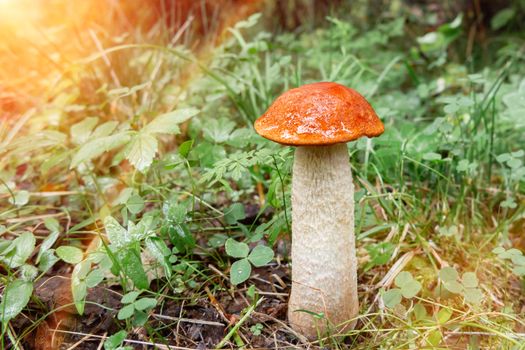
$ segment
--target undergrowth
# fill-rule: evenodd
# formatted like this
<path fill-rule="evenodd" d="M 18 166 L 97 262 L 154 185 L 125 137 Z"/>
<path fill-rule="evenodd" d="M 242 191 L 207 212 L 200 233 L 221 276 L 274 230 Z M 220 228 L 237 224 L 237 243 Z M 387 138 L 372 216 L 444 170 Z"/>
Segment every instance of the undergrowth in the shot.
<path fill-rule="evenodd" d="M 380 138 L 359 140 L 348 145 L 356 187 L 356 226 L 359 263 L 360 309 L 357 328 L 344 334 L 322 334 L 311 346 L 342 348 L 470 348 L 525 349 L 523 229 L 525 221 L 525 118 L 525 42 L 518 36 L 499 33 L 486 49 L 475 48 L 467 58 L 457 54 L 465 44 L 465 25 L 461 14 L 427 33 L 408 32 L 406 17 L 386 18 L 366 30 L 345 18 L 328 17 L 325 27 L 312 31 L 276 34 L 257 29 L 258 14 L 229 29 L 230 37 L 206 58 L 195 56 L 188 48 L 130 41 L 82 59 L 53 88 L 50 101 L 35 106 L 18 118 L 3 121 L 0 133 L 0 187 L 2 206 L 0 233 L 2 346 L 8 348 L 22 345 L 51 312 L 74 306 L 80 316 L 91 307 L 106 309 L 116 319 L 109 322 L 105 349 L 115 349 L 129 341 L 187 346 L 251 346 L 307 346 L 307 341 L 286 326 L 284 316 L 266 318 L 259 312 L 266 299 L 285 304 L 289 283 L 290 185 L 293 148 L 280 146 L 258 137 L 251 125 L 281 92 L 314 81 L 334 81 L 358 89 L 371 103 L 385 124 L 385 132 Z M 185 317 L 183 308 L 204 304 L 217 311 L 223 331 L 213 344 L 207 339 L 173 333 Z M 73 299 L 51 306 L 42 301 L 36 291 L 53 275 L 64 275 Z M 101 288 L 116 296 L 117 302 L 105 304 L 88 296 Z M 238 310 L 229 312 L 222 305 L 229 298 L 238 299 Z M 269 285 L 274 289 L 264 291 L 260 283 Z"/>

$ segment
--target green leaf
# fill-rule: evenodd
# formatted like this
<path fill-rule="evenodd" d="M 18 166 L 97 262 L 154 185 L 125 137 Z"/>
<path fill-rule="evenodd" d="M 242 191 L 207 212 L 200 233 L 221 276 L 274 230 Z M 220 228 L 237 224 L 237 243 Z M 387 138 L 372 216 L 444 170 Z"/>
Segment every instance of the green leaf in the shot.
<path fill-rule="evenodd" d="M 520 158 L 524 156 L 525 154 L 525 150 L 522 149 L 514 152 L 511 152 L 511 156 L 515 158 Z M 522 93 L 525 92 L 525 83 L 522 79 L 522 81 L 518 90 L 518 92 Z"/>
<path fill-rule="evenodd" d="M 176 224 L 181 224 L 186 221 L 186 217 L 188 210 L 188 206 L 186 202 L 177 202 L 174 200 L 170 201 L 166 201 L 163 205 L 162 210 L 163 214 L 167 220 L 171 223 Z"/>
<path fill-rule="evenodd" d="M 454 280 L 449 280 L 451 281 L 445 281 L 444 284 L 445 289 L 452 293 L 458 294 L 462 293 L 463 289 L 463 285 L 458 282 Z"/>
<path fill-rule="evenodd" d="M 15 246 L 11 243 L 14 243 L 10 240 L 6 240 L 0 239 L 0 256 L 3 255 L 5 255 L 15 250 Z"/>
<path fill-rule="evenodd" d="M 112 205 L 125 204 L 134 192 L 133 188 L 131 188 L 127 187 L 129 188 L 124 188 L 119 194 L 117 198 L 112 202 Z"/>
<path fill-rule="evenodd" d="M 239 29 L 248 28 L 252 27 L 257 24 L 262 15 L 261 13 L 256 13 L 250 16 L 245 20 L 240 21 L 235 24 L 234 28 Z"/>
<path fill-rule="evenodd" d="M 128 221 L 128 232 L 133 242 L 137 242 L 142 241 L 153 234 L 153 229 L 152 231 L 154 217 L 149 214 L 145 214 L 142 218 L 135 226 L 134 222 Z"/>
<path fill-rule="evenodd" d="M 140 254 L 134 249 L 128 248 L 124 248 L 126 249 L 119 250 L 116 254 L 119 263 L 127 277 L 131 279 L 136 287 L 140 289 L 148 289 L 149 283 L 140 258 Z"/>
<path fill-rule="evenodd" d="M 168 230 L 171 241 L 178 250 L 179 252 L 183 252 L 190 251 L 194 248 L 196 243 L 195 239 L 186 224 L 176 224 L 169 227 Z"/>
<path fill-rule="evenodd" d="M 440 160 L 442 159 L 441 155 L 433 152 L 428 152 L 423 155 L 423 159 L 426 160 L 433 161 Z"/>
<path fill-rule="evenodd" d="M 152 298 L 141 298 L 134 303 L 135 309 L 142 311 L 148 309 L 150 309 L 156 306 L 158 304 L 157 303 L 156 299 Z"/>
<path fill-rule="evenodd" d="M 35 248 L 36 240 L 34 236 L 31 232 L 24 232 L 18 237 L 12 241 L 7 250 L 3 252 L 3 255 L 0 255 L 0 261 L 3 262 L 12 268 L 16 268 L 24 264 L 30 256 Z"/>
<path fill-rule="evenodd" d="M 371 260 L 370 264 L 368 264 L 367 269 L 373 268 L 375 266 L 387 264 L 390 259 L 395 248 L 395 245 L 389 242 L 379 242 L 381 243 L 367 245 L 365 247 L 368 252 L 370 256 Z"/>
<path fill-rule="evenodd" d="M 414 316 L 417 321 L 419 321 L 427 319 L 428 315 L 426 309 L 422 304 L 418 303 L 419 304 L 414 305 Z"/>
<path fill-rule="evenodd" d="M 410 272 L 405 271 L 401 271 L 395 279 L 395 285 L 400 288 L 414 280 L 413 277 Z"/>
<path fill-rule="evenodd" d="M 51 248 L 58 238 L 59 234 L 58 230 L 51 232 L 44 240 L 41 244 L 40 247 L 39 252 L 36 259 L 36 263 L 39 263 L 42 256 L 47 250 Z"/>
<path fill-rule="evenodd" d="M 33 291 L 33 283 L 31 282 L 20 280 L 15 280 L 7 285 L 3 292 L 3 298 L 0 304 L 0 322 L 6 322 L 14 318 L 22 311 L 29 301 Z"/>
<path fill-rule="evenodd" d="M 98 268 L 91 271 L 86 277 L 85 281 L 88 288 L 92 288 L 96 286 L 101 282 L 104 280 L 104 272 L 102 269 Z"/>
<path fill-rule="evenodd" d="M 525 276 L 525 266 L 515 266 L 512 270 L 512 272 L 518 276 Z"/>
<path fill-rule="evenodd" d="M 229 238 L 225 243 L 225 249 L 227 254 L 232 257 L 237 258 L 246 258 L 248 255 L 249 251 L 249 247 L 246 243 L 240 242 L 238 242 L 232 238 Z"/>
<path fill-rule="evenodd" d="M 427 342 L 430 346 L 434 347 L 438 347 L 441 342 L 443 337 L 441 331 L 438 329 L 437 329 L 430 332 L 427 338 Z"/>
<path fill-rule="evenodd" d="M 135 194 L 135 195 L 130 196 L 126 202 L 126 206 L 130 213 L 134 214 L 134 215 L 139 213 L 143 210 L 144 206 L 144 199 L 140 196 Z"/>
<path fill-rule="evenodd" d="M 504 200 L 506 201 L 501 202 L 500 205 L 503 208 L 508 208 L 513 209 L 517 207 L 517 204 L 513 197 L 509 197 Z"/>
<path fill-rule="evenodd" d="M 507 161 L 507 165 L 512 169 L 514 170 L 522 167 L 523 162 L 521 159 L 513 158 Z"/>
<path fill-rule="evenodd" d="M 165 258 L 165 257 L 170 256 L 171 252 L 164 241 L 161 239 L 157 237 L 151 237 L 146 239 L 146 245 L 151 254 L 160 262 Z"/>
<path fill-rule="evenodd" d="M 493 30 L 497 30 L 503 27 L 509 23 L 515 15 L 516 13 L 514 9 L 515 8 L 509 7 L 498 12 L 491 20 L 491 27 Z"/>
<path fill-rule="evenodd" d="M 59 224 L 58 220 L 52 217 L 49 217 L 44 219 L 44 224 L 45 226 L 50 232 L 61 231 L 60 222 Z"/>
<path fill-rule="evenodd" d="M 230 280 L 233 285 L 237 285 L 245 281 L 250 277 L 251 271 L 251 266 L 248 259 L 244 258 L 233 263 L 230 270 Z"/>
<path fill-rule="evenodd" d="M 144 326 L 148 318 L 148 314 L 142 311 L 136 310 L 135 311 L 134 318 L 132 323 L 134 327 L 139 327 Z"/>
<path fill-rule="evenodd" d="M 463 274 L 462 279 L 462 283 L 465 288 L 476 288 L 478 285 L 478 280 L 476 274 L 473 272 L 467 272 Z"/>
<path fill-rule="evenodd" d="M 200 163 L 203 168 L 210 168 L 209 172 L 206 174 L 210 174 L 208 176 L 222 177 L 222 173 L 225 169 L 223 167 L 219 169 L 215 168 L 214 164 L 221 160 L 225 159 L 227 155 L 225 148 L 221 145 L 211 144 L 207 141 L 203 141 L 196 145 L 193 149 L 193 154 L 199 159 Z M 217 174 L 218 171 L 221 175 Z"/>
<path fill-rule="evenodd" d="M 35 248 L 36 240 L 32 232 L 25 232 L 12 242 L 16 248 L 16 256 L 20 262 L 25 262 L 31 255 Z"/>
<path fill-rule="evenodd" d="M 113 272 L 113 265 L 114 263 L 112 259 L 107 253 L 107 251 L 103 251 L 105 252 L 100 252 L 100 253 L 97 258 L 99 261 L 98 263 L 100 268 L 102 268 L 104 270 L 112 270 Z M 117 271 L 120 271 L 118 270 L 120 269 L 116 268 Z"/>
<path fill-rule="evenodd" d="M 71 277 L 71 289 L 74 303 L 79 315 L 83 315 L 85 304 L 85 298 L 87 294 L 87 288 L 86 284 L 85 279 L 90 270 L 91 264 L 88 260 L 81 262 L 77 264 L 73 270 Z"/>
<path fill-rule="evenodd" d="M 8 202 L 19 207 L 23 206 L 29 202 L 30 196 L 28 191 L 24 190 L 19 190 L 21 191 L 17 191 L 14 195 L 14 197 L 9 197 Z"/>
<path fill-rule="evenodd" d="M 78 166 L 82 162 L 88 161 L 97 157 L 104 153 L 114 149 L 122 145 L 130 140 L 130 134 L 126 132 L 121 132 L 113 135 L 91 140 L 83 145 L 73 157 L 70 168 L 74 168 Z"/>
<path fill-rule="evenodd" d="M 492 254 L 493 253 L 498 255 L 505 252 L 505 248 L 504 248 L 500 246 L 495 248 L 492 250 Z"/>
<path fill-rule="evenodd" d="M 77 264 L 81 262 L 83 258 L 83 254 L 82 250 L 76 247 L 70 246 L 61 246 L 56 249 L 56 253 L 58 257 L 62 259 L 64 261 L 71 264 Z"/>
<path fill-rule="evenodd" d="M 107 338 L 107 339 L 104 344 L 104 349 L 107 350 L 116 350 L 122 343 L 125 339 L 127 335 L 126 331 L 125 330 L 121 330 L 113 335 Z"/>
<path fill-rule="evenodd" d="M 132 291 L 127 293 L 122 297 L 121 302 L 121 303 L 126 304 L 134 303 L 137 298 L 140 294 L 140 292 L 138 291 Z"/>
<path fill-rule="evenodd" d="M 116 121 L 109 121 L 102 124 L 95 128 L 95 129 L 90 136 L 90 138 L 94 139 L 109 136 L 117 127 L 119 123 Z"/>
<path fill-rule="evenodd" d="M 230 145 L 237 148 L 242 148 L 247 146 L 250 142 L 254 140 L 254 136 L 255 134 L 253 130 L 254 129 L 244 128 L 239 129 L 237 128 L 230 134 L 228 139 L 226 142 L 226 144 Z"/>
<path fill-rule="evenodd" d="M 244 208 L 244 205 L 241 203 L 235 203 L 229 207 L 225 212 L 225 220 L 228 224 L 232 225 L 236 223 L 236 222 L 245 218 L 246 216 Z"/>
<path fill-rule="evenodd" d="M 104 225 L 106 232 L 108 238 L 111 244 L 115 245 L 117 247 L 123 247 L 132 242 L 132 239 L 127 230 L 120 225 L 113 217 L 107 216 L 104 220 Z"/>
<path fill-rule="evenodd" d="M 49 174 L 48 173 L 52 168 L 65 165 L 69 160 L 71 156 L 74 152 L 74 150 L 70 149 L 69 150 L 59 151 L 54 151 L 55 153 L 46 158 L 41 164 L 40 170 L 43 175 Z"/>
<path fill-rule="evenodd" d="M 402 298 L 402 294 L 400 289 L 396 288 L 392 288 L 382 294 L 382 299 L 386 307 L 390 308 L 394 308 L 397 305 L 401 303 Z"/>
<path fill-rule="evenodd" d="M 192 147 L 194 142 L 193 140 L 189 140 L 184 142 L 179 146 L 178 150 L 179 154 L 184 158 L 187 158 L 188 155 L 191 150 Z"/>
<path fill-rule="evenodd" d="M 254 336 L 258 336 L 261 335 L 261 331 L 263 330 L 263 325 L 260 323 L 256 323 L 258 324 L 253 325 L 250 327 L 250 331 L 252 332 Z"/>
<path fill-rule="evenodd" d="M 22 280 L 27 281 L 33 281 L 36 277 L 38 275 L 38 271 L 37 268 L 32 265 L 27 264 L 23 264 L 19 269 L 19 273 Z"/>
<path fill-rule="evenodd" d="M 511 248 L 511 249 L 505 251 L 500 254 L 499 253 L 499 258 L 502 259 L 511 259 L 516 256 L 522 256 L 522 252 L 519 250 L 515 248 Z"/>
<path fill-rule="evenodd" d="M 143 172 L 152 164 L 154 156 L 156 155 L 158 148 L 158 143 L 156 138 L 150 134 L 146 132 L 140 132 L 135 135 L 130 144 L 130 147 L 127 153 L 126 157 L 135 168 L 141 172 Z"/>
<path fill-rule="evenodd" d="M 213 248 L 217 248 L 223 246 L 228 238 L 228 236 L 224 234 L 217 233 L 217 234 L 212 235 L 208 241 L 208 245 Z"/>
<path fill-rule="evenodd" d="M 248 259 L 254 266 L 259 267 L 263 266 L 267 264 L 273 259 L 274 255 L 274 251 L 270 248 L 266 246 L 260 245 L 258 245 L 251 251 L 248 257 Z"/>
<path fill-rule="evenodd" d="M 246 294 L 251 301 L 254 301 L 256 298 L 256 289 L 255 285 L 252 285 L 247 289 Z"/>
<path fill-rule="evenodd" d="M 236 126 L 235 122 L 223 117 L 218 119 L 212 119 L 208 121 L 204 124 L 202 129 L 204 138 L 209 141 L 216 143 L 221 143 L 226 142 L 229 138 L 232 131 Z"/>
<path fill-rule="evenodd" d="M 133 304 L 130 304 L 123 307 L 123 308 L 119 310 L 117 317 L 120 320 L 122 320 L 130 318 L 132 316 L 133 316 L 135 310 Z"/>
<path fill-rule="evenodd" d="M 199 113 L 199 110 L 195 108 L 184 108 L 171 112 L 160 115 L 154 119 L 144 127 L 143 131 L 147 133 L 161 133 L 178 134 L 180 131 L 178 125 L 184 122 Z"/>
<path fill-rule="evenodd" d="M 164 269 L 167 277 L 171 277 L 171 265 L 168 260 L 169 256 L 171 255 L 171 251 L 163 240 L 157 237 L 151 237 L 147 238 L 145 242 L 147 250 Z"/>
<path fill-rule="evenodd" d="M 452 315 L 452 311 L 450 309 L 446 308 L 442 308 L 442 309 L 438 311 L 436 318 L 438 323 L 440 324 L 444 324 L 445 323 L 450 319 Z"/>
<path fill-rule="evenodd" d="M 459 161 L 456 169 L 460 172 L 467 172 L 469 169 L 469 164 L 470 164 L 468 160 L 467 160 L 464 159 Z"/>
<path fill-rule="evenodd" d="M 481 304 L 481 303 L 483 299 L 483 295 L 481 289 L 477 288 L 465 288 L 464 295 L 465 302 L 473 304 Z"/>
<path fill-rule="evenodd" d="M 450 267 L 443 267 L 439 272 L 439 278 L 444 281 L 456 281 L 458 277 L 458 273 L 457 272 L 454 268 Z"/>
<path fill-rule="evenodd" d="M 525 256 L 521 255 L 515 255 L 511 257 L 511 261 L 516 265 L 525 265 Z"/>
<path fill-rule="evenodd" d="M 74 144 L 78 145 L 83 144 L 88 141 L 91 132 L 95 127 L 98 123 L 98 117 L 89 117 L 82 120 L 82 121 L 71 126 L 70 131 L 71 139 Z"/>
<path fill-rule="evenodd" d="M 49 249 L 42 253 L 39 264 L 38 269 L 43 272 L 47 272 L 54 264 L 60 260 L 56 257 L 54 253 L 56 251 L 53 249 Z"/>
<path fill-rule="evenodd" d="M 497 156 L 496 159 L 499 163 L 503 163 L 513 158 L 512 157 L 509 153 L 504 153 Z"/>
<path fill-rule="evenodd" d="M 405 284 L 401 287 L 401 292 L 404 298 L 410 299 L 414 297 L 418 294 L 422 287 L 421 283 L 414 279 L 411 280 L 411 281 Z"/>
<path fill-rule="evenodd" d="M 468 77 L 471 82 L 475 84 L 483 84 L 487 83 L 487 80 L 483 74 L 477 73 L 473 73 L 475 74 L 469 74 Z"/>

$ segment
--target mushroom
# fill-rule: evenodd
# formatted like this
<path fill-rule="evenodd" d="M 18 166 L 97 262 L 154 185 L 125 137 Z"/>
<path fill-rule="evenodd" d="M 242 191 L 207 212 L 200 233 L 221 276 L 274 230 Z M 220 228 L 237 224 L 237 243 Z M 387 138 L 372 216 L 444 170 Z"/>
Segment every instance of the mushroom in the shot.
<path fill-rule="evenodd" d="M 371 106 L 361 95 L 354 90 L 333 82 L 319 82 L 292 89 L 281 95 L 255 123 L 255 130 L 262 136 L 280 144 L 297 146 L 293 167 L 292 190 L 292 288 L 288 308 L 288 318 L 293 329 L 306 336 L 312 338 L 328 329 L 342 331 L 354 328 L 359 306 L 357 292 L 357 262 L 355 248 L 354 219 L 354 188 L 346 143 L 364 136 L 373 137 L 383 133 L 384 127 Z M 324 315 L 325 320 L 314 317 L 306 311 Z"/>

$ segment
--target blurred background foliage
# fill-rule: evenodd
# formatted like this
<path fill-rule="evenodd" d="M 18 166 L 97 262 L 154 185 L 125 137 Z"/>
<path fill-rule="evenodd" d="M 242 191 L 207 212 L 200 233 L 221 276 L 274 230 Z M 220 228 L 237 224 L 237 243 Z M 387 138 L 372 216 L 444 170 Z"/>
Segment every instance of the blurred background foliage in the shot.
<path fill-rule="evenodd" d="M 453 314 L 458 318 L 474 317 L 467 327 L 496 327 L 477 313 L 484 308 L 504 318 L 499 326 L 513 336 L 483 339 L 490 345 L 516 345 L 514 334 L 524 326 L 511 315 L 523 313 L 523 260 L 519 252 L 524 250 L 525 160 L 525 1 L 441 1 L 202 0 L 122 1 L 0 0 L 0 236 L 1 280 L 13 290 L 29 295 L 47 275 L 72 275 L 72 300 L 80 313 L 89 290 L 103 281 L 124 293 L 133 285 L 146 290 L 153 279 L 158 281 L 152 292 L 162 294 L 166 288 L 193 302 L 204 295 L 202 285 L 224 294 L 231 265 L 224 246 L 228 238 L 254 245 L 261 242 L 273 248 L 279 261 L 288 261 L 290 203 L 289 186 L 293 149 L 268 142 L 254 133 L 252 125 L 278 95 L 288 89 L 314 81 L 335 81 L 356 89 L 370 101 L 385 124 L 386 133 L 377 139 L 363 139 L 348 145 L 356 184 L 356 210 L 361 284 L 374 287 L 361 292 L 363 313 L 374 307 L 378 289 L 391 287 L 380 280 L 400 257 L 415 256 L 406 266 L 418 280 L 424 310 L 450 310 L 445 321 L 423 319 L 428 330 L 416 335 L 405 331 L 399 338 L 368 335 L 368 330 L 393 324 L 405 330 L 394 316 L 401 306 L 420 316 L 413 304 L 397 302 L 385 303 L 394 311 L 387 320 L 372 316 L 361 324 L 364 334 L 355 336 L 368 348 L 392 345 L 396 339 L 438 347 L 444 337 L 442 326 Z M 488 296 L 483 300 L 475 283 L 445 293 L 439 287 L 438 272 L 450 264 L 463 271 L 475 271 Z M 12 341 L 40 322 L 36 316 L 7 331 Z M 147 322 L 131 297 L 125 315 Z M 28 308 L 37 316 L 46 308 L 35 301 Z M 457 274 L 449 272 L 448 285 L 457 285 Z M 146 299 L 147 309 L 156 305 Z"/>

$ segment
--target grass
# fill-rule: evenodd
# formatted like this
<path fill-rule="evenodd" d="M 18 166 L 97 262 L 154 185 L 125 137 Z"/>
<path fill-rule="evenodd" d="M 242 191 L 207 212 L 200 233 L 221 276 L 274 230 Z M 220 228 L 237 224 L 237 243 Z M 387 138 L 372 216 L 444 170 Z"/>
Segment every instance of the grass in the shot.
<path fill-rule="evenodd" d="M 33 348 L 32 337 L 88 348 L 105 341 L 107 350 L 121 345 L 160 344 L 184 348 L 206 347 L 301 348 L 378 348 L 525 349 L 523 229 L 525 218 L 523 111 L 525 45 L 520 36 L 519 11 L 502 26 L 474 44 L 466 32 L 472 23 L 453 12 L 448 21 L 428 29 L 432 16 L 414 19 L 406 5 L 384 12 L 376 23 L 350 16 L 328 17 L 321 28 L 276 34 L 266 31 L 255 15 L 229 29 L 230 36 L 215 48 L 192 52 L 190 40 L 174 48 L 161 25 L 147 36 L 138 29 L 117 44 L 105 37 L 85 58 L 70 65 L 52 86 L 46 86 L 48 98 L 3 120 L 0 132 L 1 226 L 0 255 L 2 290 L 2 348 Z M 348 144 L 356 186 L 356 225 L 359 267 L 360 310 L 357 328 L 344 334 L 328 333 L 311 342 L 287 327 L 285 312 L 289 285 L 290 184 L 293 149 L 272 144 L 253 133 L 252 123 L 281 92 L 301 84 L 325 79 L 354 87 L 368 98 L 385 124 L 385 135 Z M 262 267 L 241 265 L 246 282 L 231 284 L 230 270 L 246 257 L 224 246 L 228 242 L 241 250 L 261 245 L 273 248 L 274 258 Z M 62 298 L 50 297 L 50 290 L 64 290 Z"/>

